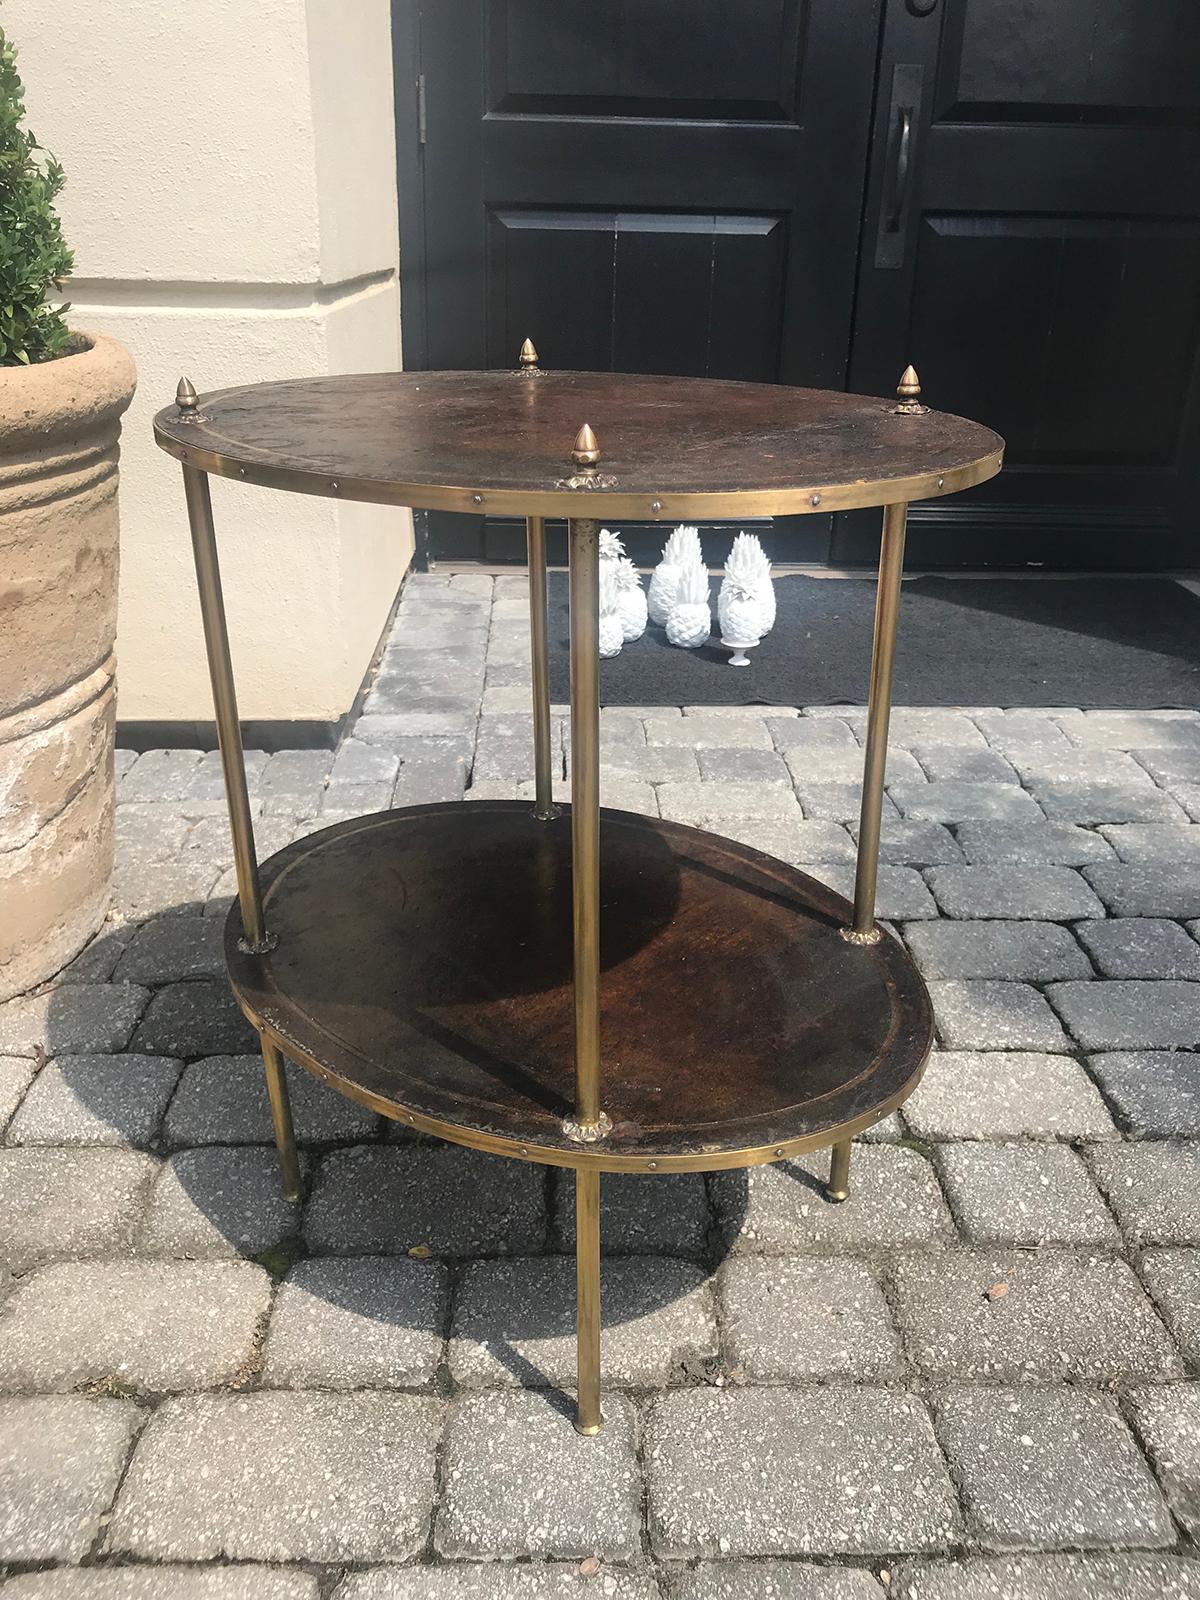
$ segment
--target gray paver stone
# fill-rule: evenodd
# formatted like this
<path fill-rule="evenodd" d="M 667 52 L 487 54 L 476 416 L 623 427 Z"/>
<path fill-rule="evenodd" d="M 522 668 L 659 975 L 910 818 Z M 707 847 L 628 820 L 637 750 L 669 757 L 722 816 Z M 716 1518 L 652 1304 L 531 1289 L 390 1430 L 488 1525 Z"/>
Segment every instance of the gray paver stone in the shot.
<path fill-rule="evenodd" d="M 1116 749 L 1126 750 L 1141 746 L 1157 748 L 1200 750 L 1200 714 L 1192 710 L 1139 710 L 1133 711 L 1087 710 L 1081 719 L 1071 719 L 1064 728 L 1073 743 L 1085 748 Z"/>
<path fill-rule="evenodd" d="M 697 751 L 702 780 L 719 782 L 734 781 L 749 781 L 781 784 L 790 787 L 791 775 L 781 756 L 773 750 L 750 748 L 701 748 Z"/>
<path fill-rule="evenodd" d="M 1079 1043 L 1089 1049 L 1113 1049 L 1164 1046 L 1195 1046 L 1200 1044 L 1200 983 L 1176 981 L 1107 980 L 1102 982 L 1057 982 L 1048 986 L 1045 994 Z"/>
<path fill-rule="evenodd" d="M 1137 1388 L 1129 1396 L 1133 1409 L 1135 1425 L 1148 1449 L 1151 1460 L 1172 1512 L 1193 1539 L 1200 1530 L 1200 1386 L 1192 1383 Z"/>
<path fill-rule="evenodd" d="M 204 758 L 199 750 L 164 748 L 144 751 L 124 774 L 120 785 L 122 801 L 143 801 L 152 802 L 178 800 L 185 795 Z"/>
<path fill-rule="evenodd" d="M 1190 1367 L 1200 1366 L 1200 1251 L 1181 1249 L 1163 1249 L 1144 1252 L 1140 1265 L 1142 1278 Z"/>
<path fill-rule="evenodd" d="M 353 1395 L 262 1393 L 252 1395 L 188 1397 L 166 1401 L 153 1415 L 135 1450 L 108 1530 L 107 1549 L 150 1559 L 205 1561 L 221 1555 L 233 1560 L 344 1562 L 408 1559 L 422 1546 L 429 1526 L 434 1488 L 434 1451 L 442 1414 L 441 1402 L 424 1397 L 362 1393 Z"/>
<path fill-rule="evenodd" d="M 1064 1144 L 1024 1144 L 958 1143 L 938 1147 L 937 1164 L 945 1192 L 965 1239 L 976 1245 L 1006 1244 L 1027 1245 L 1062 1244 L 1114 1247 L 1121 1243 L 1115 1224 L 1079 1155 Z"/>
<path fill-rule="evenodd" d="M 891 920 L 912 920 L 937 917 L 937 908 L 919 872 L 905 867 L 882 865 L 877 869 L 876 912 L 878 917 Z M 814 875 L 848 900 L 853 900 L 855 869 L 850 865 L 835 864 L 814 869 Z"/>
<path fill-rule="evenodd" d="M 114 870 L 111 916 L 131 925 L 153 918 L 196 915 L 209 898 L 221 869 L 221 862 L 202 855 L 189 855 L 185 858 L 166 862 L 119 862 Z"/>
<path fill-rule="evenodd" d="M 1092 965 L 1068 930 L 1055 924 L 1042 922 L 940 921 L 919 923 L 905 930 L 905 939 L 924 977 L 938 979 L 1003 979 L 1033 982 L 1092 977 Z M 1200 947 L 1194 947 L 1199 968 Z"/>
<path fill-rule="evenodd" d="M 1112 863 L 1085 868 L 1084 875 L 1109 912 L 1118 916 L 1157 917 L 1182 919 L 1200 916 L 1200 863 L 1184 862 L 1170 865 Z"/>
<path fill-rule="evenodd" d="M 963 859 L 962 851 L 947 827 L 941 823 L 903 820 L 893 817 L 884 817 L 881 830 L 880 861 L 885 864 L 918 867 L 946 864 L 960 864 Z M 856 824 L 850 829 L 857 842 L 858 829 Z"/>
<path fill-rule="evenodd" d="M 984 749 L 972 746 L 940 746 L 924 747 L 916 746 L 913 753 L 931 781 L 961 783 L 995 783 L 1020 784 L 1016 769 L 995 749 Z"/>
<path fill-rule="evenodd" d="M 865 751 L 855 744 L 847 746 L 794 746 L 787 749 L 785 758 L 789 771 L 799 789 L 832 783 L 861 786 L 863 780 Z M 917 760 L 904 750 L 893 749 L 888 752 L 886 779 L 888 785 L 906 781 L 923 785 L 926 781 L 925 774 Z"/>
<path fill-rule="evenodd" d="M 169 1146 L 184 1146 L 214 1143 L 266 1143 L 274 1139 L 262 1055 L 211 1056 L 186 1067 L 165 1119 L 163 1133 Z M 377 1132 L 378 1120 L 375 1114 L 325 1085 L 311 1074 L 289 1063 L 286 1070 L 294 1127 L 298 1141 L 312 1142 L 371 1139 Z"/>
<path fill-rule="evenodd" d="M 951 1461 L 975 1536 L 985 1549 L 1083 1549 L 1116 1546 L 1162 1547 L 1174 1543 L 1175 1534 L 1167 1508 L 1113 1399 L 1074 1388 L 1026 1388 L 1018 1390 L 967 1388 L 949 1392 L 938 1407 L 938 1432 Z"/>
<path fill-rule="evenodd" d="M 824 1187 L 828 1172 L 828 1153 L 819 1151 L 815 1156 L 711 1175 L 711 1188 L 721 1233 L 731 1248 L 739 1252 L 769 1254 L 811 1253 L 831 1247 L 864 1252 L 950 1238 L 951 1222 L 930 1163 L 915 1151 L 885 1144 L 855 1145 L 851 1159 L 849 1199 L 837 1204 L 825 1199 Z"/>
<path fill-rule="evenodd" d="M 599 1436 L 584 1438 L 577 1434 L 563 1410 L 542 1394 L 526 1391 L 491 1390 L 462 1396 L 452 1405 L 443 1445 L 444 1492 L 435 1522 L 434 1542 L 439 1554 L 452 1559 L 534 1557 L 579 1559 L 594 1553 L 608 1560 L 633 1561 L 641 1549 L 641 1486 L 634 1445 L 635 1414 L 629 1403 L 611 1392 L 603 1397 L 604 1426 Z"/>
<path fill-rule="evenodd" d="M 726 1262 L 721 1274 L 720 1289 L 731 1364 L 751 1383 L 798 1382 L 819 1378 L 885 1379 L 900 1376 L 903 1366 L 889 1311 L 874 1273 L 864 1264 L 848 1260 L 735 1257 Z"/>
<path fill-rule="evenodd" d="M 806 818 L 849 824 L 858 822 L 861 812 L 861 780 L 818 782 L 805 779 L 796 785 L 796 793 Z M 897 815 L 895 804 L 886 793 L 882 801 L 883 816 L 889 818 Z"/>
<path fill-rule="evenodd" d="M 257 1047 L 257 1035 L 235 1002 L 227 981 L 223 979 L 172 983 L 155 994 L 134 1037 L 134 1049 L 186 1057 L 245 1053 Z"/>
<path fill-rule="evenodd" d="M 457 1148 L 438 1146 L 359 1147 L 325 1156 L 307 1212 L 304 1232 L 310 1249 L 336 1254 L 398 1253 L 423 1244 L 439 1255 L 457 1256 L 484 1253 L 530 1253 L 544 1249 L 546 1228 L 542 1173 L 529 1165 Z"/>
<path fill-rule="evenodd" d="M 6 1125 L 16 1111 L 35 1076 L 37 1065 L 32 1058 L 17 1056 L 0 1056 L 0 1129 Z"/>
<path fill-rule="evenodd" d="M 1129 751 L 1134 759 L 1147 770 L 1157 783 L 1165 786 L 1200 783 L 1200 749 L 1173 749 L 1162 747 L 1138 748 Z"/>
<path fill-rule="evenodd" d="M 431 1382 L 441 1357 L 445 1330 L 447 1289 L 445 1269 L 434 1263 L 393 1257 L 323 1258 L 304 1260 L 293 1267 L 276 1298 L 264 1352 L 263 1381 L 267 1387 L 339 1389 L 413 1387 Z"/>
<path fill-rule="evenodd" d="M 318 1582 L 314 1575 L 284 1568 L 239 1564 L 226 1567 L 191 1567 L 178 1565 L 65 1568 L 26 1574 L 9 1580 L 2 1591 L 6 1600 L 319 1600 Z"/>
<path fill-rule="evenodd" d="M 259 1321 L 270 1304 L 270 1282 L 264 1270 L 246 1262 L 62 1262 L 36 1272 L 8 1299 L 0 1316 L 0 1386 L 6 1390 L 64 1391 L 109 1380 L 148 1393 L 211 1387 L 232 1381 L 253 1354 Z"/>
<path fill-rule="evenodd" d="M 90 942 L 57 976 L 56 983 L 104 983 L 110 980 L 133 931 L 127 926 L 106 922 Z"/>
<path fill-rule="evenodd" d="M 968 862 L 973 865 L 1007 864 L 1029 866 L 1040 865 L 1080 866 L 1113 861 L 1113 852 L 1106 840 L 1097 833 L 1071 823 L 1001 822 L 973 821 L 963 823 L 957 830 L 957 839 Z"/>
<path fill-rule="evenodd" d="M 1129 1242 L 1138 1246 L 1200 1244 L 1200 1147 L 1190 1144 L 1178 1144 L 1148 1140 L 1140 1143 L 1096 1146 L 1091 1153 L 1092 1166 Z"/>
<path fill-rule="evenodd" d="M 1057 1251 L 959 1251 L 898 1257 L 892 1266 L 900 1324 L 909 1358 L 932 1379 L 1049 1380 L 1100 1383 L 1179 1374 L 1179 1363 L 1172 1342 L 1130 1267 L 1123 1260 Z M 1007 1292 L 988 1296 L 1001 1283 Z"/>
<path fill-rule="evenodd" d="M 672 1558 L 876 1553 L 941 1549 L 956 1539 L 960 1525 L 955 1497 L 924 1406 L 915 1396 L 866 1388 L 790 1390 L 761 1388 L 740 1390 L 684 1389 L 657 1398 L 648 1409 L 645 1440 L 651 1541 L 660 1555 Z"/>
<path fill-rule="evenodd" d="M 1032 797 L 1012 782 L 957 781 L 947 780 L 922 783 L 902 782 L 893 785 L 889 792 L 905 819 L 952 823 L 987 820 L 998 821 L 1026 820 L 1030 823 L 1041 823 L 1043 815 Z"/>
<path fill-rule="evenodd" d="M 119 1252 L 128 1246 L 159 1163 L 151 1156 L 136 1151 L 101 1149 L 0 1149 L 0 1259 L 17 1272 L 57 1257 Z"/>
<path fill-rule="evenodd" d="M 1022 776 L 1026 778 L 1041 809 L 1049 820 L 1097 824 L 1129 822 L 1186 822 L 1185 814 L 1173 799 L 1139 774 L 1137 778 L 1116 778 L 1110 781 L 1099 778 L 1050 779 L 1022 770 Z"/>
<path fill-rule="evenodd" d="M 219 977 L 224 973 L 224 928 L 219 921 L 199 915 L 173 915 L 153 919 L 138 928 L 117 963 L 114 975 L 118 981 L 155 985 L 195 978 Z"/>
<path fill-rule="evenodd" d="M 51 1054 L 122 1051 L 127 1045 L 135 1025 L 150 998 L 147 990 L 135 985 L 63 984 L 32 996 L 16 998 L 0 1006 L 0 1053 L 33 1057 L 39 1049 Z"/>
<path fill-rule="evenodd" d="M 914 1133 L 926 1139 L 1040 1139 L 1095 1140 L 1116 1138 L 1116 1130 L 1099 1092 L 1080 1065 L 1070 1057 L 1026 1052 L 988 1053 L 945 1051 L 933 1053 L 917 1090 L 903 1106 L 903 1120 Z"/>
<path fill-rule="evenodd" d="M 404 1568 L 383 1568 L 347 1575 L 335 1590 L 333 1600 L 578 1600 L 581 1595 L 587 1600 L 590 1593 L 605 1600 L 661 1600 L 662 1591 L 649 1575 L 605 1568 L 591 1585 L 582 1584 L 577 1563 L 459 1563 L 449 1566 L 412 1566 Z"/>
<path fill-rule="evenodd" d="M 1077 871 L 1063 866 L 947 866 L 930 868 L 926 877 L 943 912 L 949 917 L 966 920 L 984 918 L 1056 920 L 1104 915 L 1101 905 Z"/>
<path fill-rule="evenodd" d="M 11 1145 L 121 1145 L 146 1146 L 154 1139 L 182 1069 L 180 1062 L 168 1057 L 127 1054 L 63 1056 L 44 1066 L 9 1127 L 6 1142 Z"/>
<path fill-rule="evenodd" d="M 1069 1047 L 1065 1033 L 1044 998 L 1029 985 L 1008 982 L 947 980 L 930 982 L 928 986 L 933 1000 L 938 1034 L 943 1045 L 951 1049 L 1060 1051 Z"/>
<path fill-rule="evenodd" d="M 818 1566 L 792 1562 L 717 1562 L 701 1564 L 684 1572 L 673 1589 L 672 1600 L 884 1600 L 886 1592 L 872 1573 L 864 1569 Z"/>
<path fill-rule="evenodd" d="M 601 1184 L 601 1249 L 607 1255 L 663 1255 L 703 1258 L 706 1254 L 712 1220 L 703 1173 L 677 1174 L 606 1174 Z M 554 1179 L 554 1218 L 562 1249 L 575 1251 L 575 1183 L 571 1172 L 556 1172 Z"/>
<path fill-rule="evenodd" d="M 785 862 L 803 869 L 814 863 L 854 862 L 855 848 L 848 832 L 840 824 L 818 820 L 799 820 L 798 808 L 791 818 L 737 818 L 699 819 L 696 824 L 706 830 L 743 843 Z"/>
<path fill-rule="evenodd" d="M 1133 1555 L 1101 1556 L 1057 1555 L 970 1559 L 961 1563 L 903 1568 L 892 1591 L 897 1600 L 1200 1600 L 1200 1563 L 1175 1556 Z"/>
<path fill-rule="evenodd" d="M 1187 825 L 1127 823 L 1103 827 L 1100 831 L 1113 847 L 1121 861 L 1129 863 L 1169 863 L 1200 860 L 1200 825 Z"/>
<path fill-rule="evenodd" d="M 842 749 L 861 750 L 853 731 L 848 723 L 834 716 L 817 719 L 808 717 L 781 718 L 773 714 L 765 719 L 778 749 L 785 753 L 794 750 Z"/>
<path fill-rule="evenodd" d="M 1098 971 L 1106 978 L 1127 979 L 1179 980 L 1200 978 L 1200 947 L 1178 923 L 1160 919 L 1140 918 L 1114 918 L 1078 924 L 1075 932 L 1095 962 Z M 1052 977 L 1069 977 L 1078 975 L 1062 973 Z"/>
<path fill-rule="evenodd" d="M 575 1320 L 576 1308 L 575 1263 L 567 1257 L 523 1259 L 469 1264 L 459 1287 L 448 1356 L 451 1377 L 462 1386 L 574 1387 L 576 1368 Z M 605 1387 L 661 1387 L 680 1377 L 685 1362 L 711 1360 L 717 1353 L 716 1322 L 704 1272 L 691 1263 L 657 1257 L 608 1260 L 603 1269 L 601 1371 Z"/>
<path fill-rule="evenodd" d="M 728 816 L 738 819 L 760 817 L 791 818 L 798 822 L 802 815 L 799 804 L 794 794 L 778 785 L 728 782 L 720 784 L 684 781 L 668 781 L 659 787 L 660 810 L 665 818 L 695 825 L 707 825 L 714 818 Z"/>
<path fill-rule="evenodd" d="M 299 1209 L 284 1198 L 275 1150 L 261 1147 L 209 1147 L 179 1152 L 165 1162 L 153 1189 L 138 1240 L 139 1251 L 161 1255 L 212 1257 L 260 1254 L 298 1230 Z"/>
<path fill-rule="evenodd" d="M 647 744 L 651 746 L 678 746 L 694 750 L 735 748 L 772 750 L 774 746 L 770 732 L 764 719 L 747 711 L 743 715 L 717 716 L 702 713 L 677 719 L 653 715 L 646 718 L 645 728 Z"/>
<path fill-rule="evenodd" d="M 1200 1137 L 1200 1054 L 1188 1052 L 1144 1051 L 1104 1053 L 1089 1056 L 1089 1067 L 1124 1128 L 1136 1138 Z"/>
<path fill-rule="evenodd" d="M 111 1502 L 134 1434 L 142 1419 L 138 1408 L 125 1401 L 50 1396 L 0 1399 L 0 1560 L 8 1562 L 78 1561 L 90 1550 Z"/>
<path fill-rule="evenodd" d="M 930 748 L 939 745 L 983 747 L 986 742 L 973 720 L 963 711 L 951 708 L 898 706 L 893 708 L 889 723 L 889 743 L 904 748 Z M 845 716 L 854 724 L 865 725 L 865 714 L 852 713 L 850 708 L 835 708 L 835 714 Z"/>

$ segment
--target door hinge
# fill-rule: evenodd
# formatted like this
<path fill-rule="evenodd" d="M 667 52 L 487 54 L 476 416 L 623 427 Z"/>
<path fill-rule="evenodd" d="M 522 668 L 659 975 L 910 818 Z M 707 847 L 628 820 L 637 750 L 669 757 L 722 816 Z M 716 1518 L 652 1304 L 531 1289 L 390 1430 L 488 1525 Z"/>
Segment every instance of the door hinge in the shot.
<path fill-rule="evenodd" d="M 426 85 L 425 75 L 422 73 L 417 76 L 417 104 L 418 142 L 419 146 L 425 146 L 427 142 Z"/>

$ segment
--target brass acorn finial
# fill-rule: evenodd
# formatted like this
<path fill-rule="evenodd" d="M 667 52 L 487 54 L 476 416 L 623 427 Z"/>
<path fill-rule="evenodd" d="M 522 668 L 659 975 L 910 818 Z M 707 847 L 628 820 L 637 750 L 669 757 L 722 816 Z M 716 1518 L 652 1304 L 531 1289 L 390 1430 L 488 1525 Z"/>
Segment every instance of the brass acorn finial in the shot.
<path fill-rule="evenodd" d="M 180 378 L 176 393 L 176 404 L 179 411 L 185 415 L 192 415 L 196 412 L 198 405 L 198 397 L 194 384 L 185 376 Z"/>
<path fill-rule="evenodd" d="M 921 387 L 917 372 L 910 363 L 905 369 L 897 387 L 898 403 L 894 409 L 897 413 L 911 415 L 924 414 L 929 409 L 920 402 Z"/>
<path fill-rule="evenodd" d="M 539 359 L 537 350 L 531 339 L 527 338 L 523 342 L 519 355 L 519 363 L 521 368 L 527 370 L 537 367 Z"/>
<path fill-rule="evenodd" d="M 586 423 L 578 431 L 571 457 L 578 467 L 593 467 L 600 460 L 600 451 L 595 434 L 590 425 Z"/>

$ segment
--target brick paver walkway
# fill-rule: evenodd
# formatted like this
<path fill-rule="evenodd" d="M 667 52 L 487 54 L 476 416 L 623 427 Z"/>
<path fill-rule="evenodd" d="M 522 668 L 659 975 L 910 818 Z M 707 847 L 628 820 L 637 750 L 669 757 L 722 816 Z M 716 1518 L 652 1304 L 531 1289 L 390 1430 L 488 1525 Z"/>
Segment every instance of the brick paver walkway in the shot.
<path fill-rule="evenodd" d="M 115 915 L 61 981 L 0 1008 L 0 1391 L 0 1596 L 94 1600 L 482 1600 L 596 1594 L 624 1600 L 1185 1600 L 1200 1589 L 1200 1229 L 1200 714 L 962 708 L 895 713 L 880 903 L 930 980 L 940 1046 L 913 1101 L 859 1145 L 849 1203 L 832 1208 L 818 1188 L 825 1158 L 705 1177 L 604 1179 L 606 1432 L 580 1440 L 567 1419 L 572 1366 L 572 1191 L 556 1174 L 409 1138 L 300 1074 L 293 1085 L 308 1197 L 298 1213 L 281 1201 L 257 1059 L 221 976 L 220 926 L 233 886 L 217 759 L 188 750 L 122 756 Z M 252 757 L 262 852 L 336 818 L 399 803 L 527 793 L 530 751 L 523 579 L 413 577 L 364 714 L 341 750 Z M 864 711 L 652 708 L 604 713 L 605 801 L 725 831 L 849 888 Z"/>

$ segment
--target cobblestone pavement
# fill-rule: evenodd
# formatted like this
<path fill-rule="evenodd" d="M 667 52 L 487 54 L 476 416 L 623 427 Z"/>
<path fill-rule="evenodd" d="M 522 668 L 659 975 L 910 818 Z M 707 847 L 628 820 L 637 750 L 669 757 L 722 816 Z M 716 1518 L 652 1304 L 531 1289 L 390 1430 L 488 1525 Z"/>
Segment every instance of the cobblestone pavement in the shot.
<path fill-rule="evenodd" d="M 831 1208 L 817 1187 L 825 1157 L 710 1177 L 605 1179 L 606 1431 L 581 1440 L 568 1424 L 573 1290 L 570 1193 L 555 1174 L 408 1138 L 300 1074 L 293 1088 L 308 1198 L 298 1212 L 281 1201 L 254 1043 L 221 979 L 220 925 L 234 882 L 216 757 L 185 749 L 120 757 L 119 846 L 113 919 L 60 981 L 0 1008 L 0 1527 L 1 1596 L 77 1600 L 499 1600 L 595 1593 L 623 1600 L 1158 1600 L 1200 1596 L 1200 1054 L 1200 714 L 965 708 L 896 711 L 880 907 L 917 958 L 935 998 L 939 1045 L 919 1093 L 856 1150 L 851 1201 Z M 523 579 L 413 577 L 361 719 L 338 753 L 297 751 L 249 759 L 263 853 L 336 818 L 400 803 L 526 793 L 530 755 Z M 723 831 L 808 868 L 844 891 L 851 879 L 863 708 L 816 706 L 788 712 L 662 707 L 604 713 L 605 800 Z"/>

